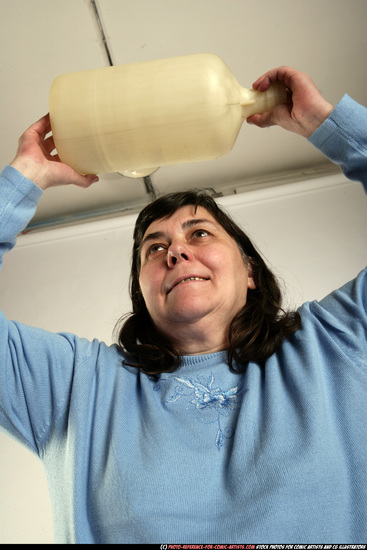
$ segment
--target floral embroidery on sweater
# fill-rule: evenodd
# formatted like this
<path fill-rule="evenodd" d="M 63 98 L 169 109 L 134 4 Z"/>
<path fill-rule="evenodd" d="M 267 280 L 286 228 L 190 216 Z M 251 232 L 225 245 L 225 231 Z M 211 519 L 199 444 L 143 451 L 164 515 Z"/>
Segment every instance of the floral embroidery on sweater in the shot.
<path fill-rule="evenodd" d="M 215 443 L 217 449 L 220 450 L 225 440 L 231 438 L 234 432 L 232 428 L 227 426 L 223 427 L 223 423 L 222 418 L 230 416 L 231 412 L 238 407 L 238 397 L 243 391 L 242 385 L 238 385 L 227 390 L 224 390 L 215 384 L 214 374 L 211 374 L 205 382 L 200 380 L 199 377 L 196 379 L 184 377 L 175 377 L 174 380 L 178 382 L 174 389 L 173 393 L 165 402 L 171 404 L 184 397 L 194 397 L 189 403 L 195 406 L 200 415 L 195 420 L 204 424 L 216 424 L 217 428 Z M 161 381 L 169 381 L 169 379 L 161 378 L 154 386 L 154 391 L 159 391 Z"/>

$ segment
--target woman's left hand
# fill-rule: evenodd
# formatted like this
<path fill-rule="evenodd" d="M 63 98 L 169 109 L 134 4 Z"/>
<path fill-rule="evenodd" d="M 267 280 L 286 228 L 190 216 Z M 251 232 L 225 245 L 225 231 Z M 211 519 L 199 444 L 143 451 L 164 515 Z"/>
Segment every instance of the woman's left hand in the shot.
<path fill-rule="evenodd" d="M 247 118 L 247 122 L 262 127 L 266 127 L 277 125 L 287 130 L 301 135 L 307 138 L 315 131 L 330 114 L 334 106 L 324 99 L 311 78 L 305 73 L 296 70 L 287 66 L 283 66 L 269 71 L 257 79 L 253 85 L 254 89 L 260 91 L 266 91 L 273 82 L 280 81 L 284 83 L 289 93 L 289 99 L 287 104 L 278 105 L 266 113 L 253 115 Z"/>

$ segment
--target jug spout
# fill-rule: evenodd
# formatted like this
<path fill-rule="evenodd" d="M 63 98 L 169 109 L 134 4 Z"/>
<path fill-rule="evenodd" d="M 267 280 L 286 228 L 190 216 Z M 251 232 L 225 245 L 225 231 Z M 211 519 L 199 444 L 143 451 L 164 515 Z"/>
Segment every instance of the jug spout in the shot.
<path fill-rule="evenodd" d="M 244 119 L 254 114 L 261 114 L 272 109 L 277 105 L 287 102 L 287 94 L 285 85 L 280 82 L 274 82 L 264 93 L 253 89 L 242 88 L 240 91 L 240 103 L 242 107 L 242 115 Z"/>

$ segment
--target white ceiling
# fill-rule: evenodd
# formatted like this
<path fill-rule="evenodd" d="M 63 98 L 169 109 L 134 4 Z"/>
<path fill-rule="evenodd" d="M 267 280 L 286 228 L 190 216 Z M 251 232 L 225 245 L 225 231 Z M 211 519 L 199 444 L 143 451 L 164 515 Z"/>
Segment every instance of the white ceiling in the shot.
<path fill-rule="evenodd" d="M 310 74 L 326 98 L 335 104 L 346 91 L 358 101 L 367 105 L 366 39 L 367 0 L 95 0 L 114 65 L 205 52 L 215 53 L 224 59 L 240 84 L 247 87 L 266 70 L 285 63 Z M 1 161 L 3 166 L 13 158 L 18 138 L 25 128 L 48 111 L 48 96 L 52 81 L 58 74 L 108 66 L 109 63 L 91 0 L 0 0 L 1 16 L 0 30 L 1 58 Z M 232 151 L 221 159 L 162 168 L 152 175 L 151 179 L 157 194 L 194 187 L 208 187 L 226 193 L 259 185 L 272 185 L 284 176 L 296 179 L 333 170 L 331 164 L 304 139 L 276 128 L 263 130 L 244 124 Z M 33 224 L 103 210 L 142 206 L 149 200 L 143 180 L 125 178 L 117 174 L 101 175 L 100 182 L 87 190 L 71 187 L 49 189 L 42 198 Z"/>

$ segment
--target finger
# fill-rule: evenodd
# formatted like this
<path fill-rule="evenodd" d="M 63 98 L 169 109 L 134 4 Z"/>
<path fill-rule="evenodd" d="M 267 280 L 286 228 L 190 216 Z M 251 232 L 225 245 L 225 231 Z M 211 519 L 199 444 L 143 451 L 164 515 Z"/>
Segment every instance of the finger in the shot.
<path fill-rule="evenodd" d="M 261 128 L 265 128 L 267 127 L 274 126 L 275 124 L 272 119 L 271 117 L 271 113 L 269 112 L 265 112 L 267 113 L 260 114 L 256 114 L 252 115 L 246 119 L 246 123 L 253 124 Z"/>
<path fill-rule="evenodd" d="M 283 128 L 290 129 L 290 126 L 293 124 L 291 114 L 291 104 L 279 104 L 270 111 L 260 114 L 253 115 L 247 119 L 248 123 L 257 125 L 259 127 L 263 128 L 272 126 L 277 125 Z"/>
<path fill-rule="evenodd" d="M 62 163 L 57 157 L 50 157 L 55 162 L 49 162 L 48 165 L 47 181 L 44 182 L 43 188 L 64 185 L 73 185 L 84 188 L 88 187 L 99 180 L 99 177 L 95 174 L 81 175 L 69 166 Z"/>
<path fill-rule="evenodd" d="M 97 175 L 91 174 L 90 175 L 80 176 L 74 183 L 75 185 L 83 188 L 87 188 L 98 181 L 99 181 L 99 177 Z"/>
<path fill-rule="evenodd" d="M 50 155 L 52 152 L 53 151 L 56 149 L 53 137 L 52 135 L 44 139 L 43 143 L 42 141 L 42 146 L 45 152 Z"/>
<path fill-rule="evenodd" d="M 80 174 L 75 170 L 69 166 L 63 164 L 64 168 L 67 172 L 64 172 L 64 176 L 67 182 L 76 185 L 80 187 L 89 187 L 93 183 L 97 182 L 100 178 L 95 174 L 88 174 L 84 175 Z"/>
<path fill-rule="evenodd" d="M 276 81 L 277 79 L 277 73 L 278 69 L 274 69 L 270 71 L 268 71 L 258 78 L 252 85 L 252 86 L 255 90 L 264 91 L 269 87 L 271 83 Z"/>
<path fill-rule="evenodd" d="M 19 139 L 22 140 L 26 139 L 31 136 L 33 139 L 36 135 L 38 140 L 43 141 L 48 133 L 51 132 L 51 126 L 49 114 L 42 117 L 38 120 L 29 126 L 25 132 L 21 136 Z"/>
<path fill-rule="evenodd" d="M 56 161 L 61 163 L 62 162 L 59 156 L 56 151 L 56 149 L 54 154 L 53 155 L 51 150 L 50 158 L 51 160 Z"/>
<path fill-rule="evenodd" d="M 50 121 L 49 114 L 46 114 L 28 128 L 26 132 L 35 132 L 39 135 L 41 139 L 44 139 L 46 135 L 50 132 L 51 132 L 51 126 Z"/>
<path fill-rule="evenodd" d="M 266 91 L 269 87 L 272 81 L 269 75 L 265 74 L 258 78 L 252 85 L 253 89 L 260 91 Z"/>
<path fill-rule="evenodd" d="M 265 91 L 269 88 L 270 84 L 276 81 L 283 81 L 288 88 L 290 83 L 290 78 L 296 73 L 295 69 L 288 66 L 281 66 L 279 67 L 268 71 L 258 78 L 253 84 L 253 88 L 259 91 Z"/>

